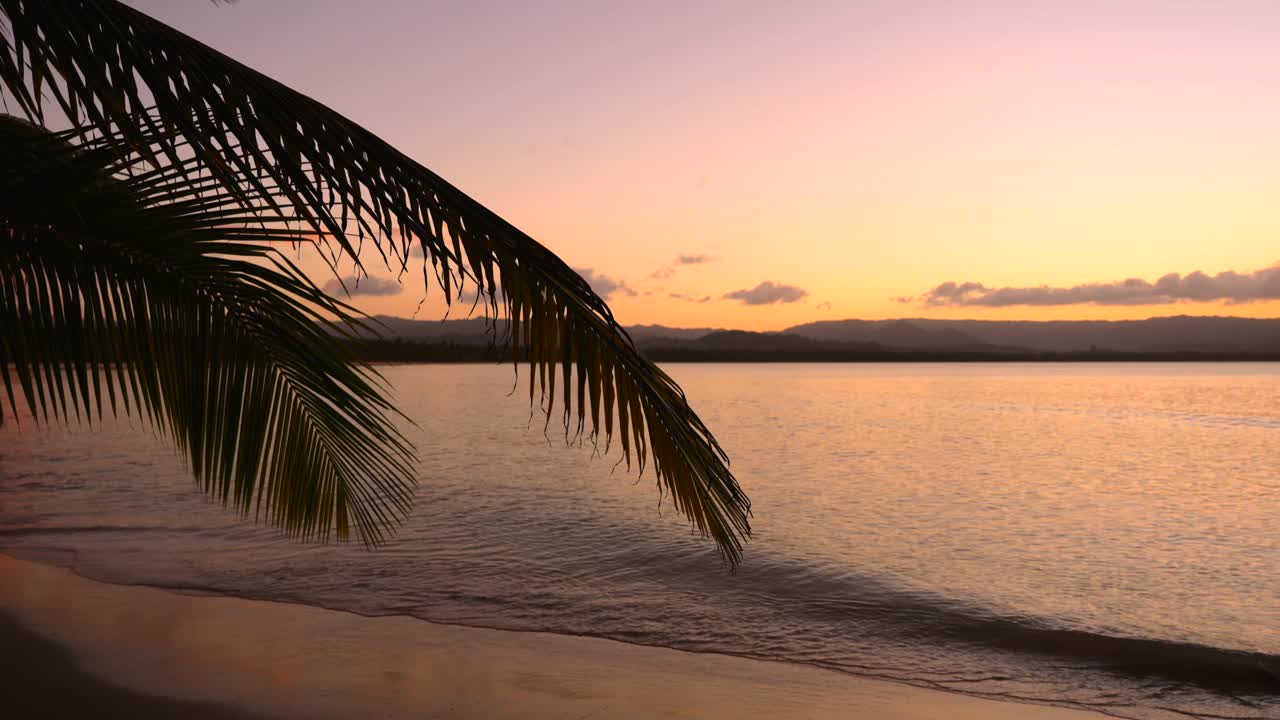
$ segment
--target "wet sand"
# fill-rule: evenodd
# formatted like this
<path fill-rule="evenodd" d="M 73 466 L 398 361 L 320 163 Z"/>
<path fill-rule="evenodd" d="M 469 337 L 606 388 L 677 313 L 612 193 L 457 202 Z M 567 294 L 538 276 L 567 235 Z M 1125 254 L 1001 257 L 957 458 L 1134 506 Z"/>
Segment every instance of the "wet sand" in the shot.
<path fill-rule="evenodd" d="M 1104 716 L 1064 709 L 985 700 L 855 677 L 803 666 L 631 645 L 600 639 L 441 625 L 407 617 L 368 617 L 307 606 L 177 593 L 158 589 L 98 583 L 65 570 L 0 555 L 0 642 L 6 649 L 0 669 L 6 707 L 19 710 L 15 717 L 248 718 L 789 718 L 1087 720 Z"/>

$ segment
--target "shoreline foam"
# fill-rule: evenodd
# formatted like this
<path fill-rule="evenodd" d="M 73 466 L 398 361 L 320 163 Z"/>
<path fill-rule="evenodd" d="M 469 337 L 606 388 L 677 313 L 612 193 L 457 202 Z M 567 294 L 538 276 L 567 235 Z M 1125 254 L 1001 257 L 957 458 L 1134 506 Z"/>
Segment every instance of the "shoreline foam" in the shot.
<path fill-rule="evenodd" d="M 0 609 L 23 629 L 6 631 L 11 657 L 24 657 L 24 646 L 46 641 L 64 649 L 78 670 L 46 660 L 59 685 L 73 689 L 105 683 L 115 686 L 112 711 L 141 714 L 156 703 L 186 703 L 210 718 L 269 717 L 630 718 L 665 717 L 808 718 L 1030 718 L 1034 720 L 1084 720 L 1101 715 L 1053 707 L 994 701 L 860 678 L 804 666 L 627 644 L 605 639 L 443 625 L 408 617 L 369 617 L 308 606 L 214 596 L 179 594 L 154 588 L 101 583 L 65 570 L 0 555 Z"/>

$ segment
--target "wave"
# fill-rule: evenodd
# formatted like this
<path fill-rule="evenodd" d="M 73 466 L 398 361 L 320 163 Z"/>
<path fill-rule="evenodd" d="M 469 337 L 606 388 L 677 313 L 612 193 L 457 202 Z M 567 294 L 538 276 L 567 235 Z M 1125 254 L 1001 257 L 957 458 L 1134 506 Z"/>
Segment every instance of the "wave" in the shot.
<path fill-rule="evenodd" d="M 1095 668 L 1133 677 L 1155 676 L 1230 694 L 1280 694 L 1280 655 L 1215 647 L 1198 644 L 1148 638 L 1116 636 L 1071 629 L 1043 627 L 1040 620 L 1003 618 L 971 621 L 961 628 L 969 641 L 1004 650 L 1085 661 Z"/>
<path fill-rule="evenodd" d="M 933 643 L 935 648 L 963 646 L 1038 657 L 1059 668 L 1065 660 L 1078 663 L 1065 669 L 1073 673 L 1088 669 L 1147 681 L 1144 685 L 1184 684 L 1227 697 L 1237 709 L 1268 707 L 1280 696 L 1280 656 L 1171 641 L 1118 636 L 1054 627 L 1048 619 L 1002 615 L 947 598 L 892 588 L 882 580 L 802 566 L 785 568 L 774 566 L 738 579 L 751 586 L 766 578 L 784 581 L 723 598 L 730 602 L 764 603 L 811 621 L 842 624 L 852 616 L 875 618 L 885 636 L 910 635 L 915 643 Z M 995 699 L 1087 709 L 1118 717 L 1149 717 L 1131 712 L 1144 706 L 1176 716 L 1207 718 L 1241 718 L 1254 716 L 1167 709 L 1137 701 L 1092 701 L 1029 690 L 988 689 L 981 683 L 1022 680 L 955 668 L 954 672 L 902 671 L 886 655 L 884 664 L 856 665 L 838 657 L 799 656 L 743 646 L 706 649 L 675 635 L 660 637 L 650 633 L 620 629 L 575 631 L 553 625 L 533 627 L 439 618 L 412 608 L 360 609 L 332 603 L 321 603 L 260 588 L 240 592 L 217 585 L 165 582 L 124 582 L 86 573 L 72 566 L 73 572 L 99 581 L 155 587 L 174 592 L 230 596 L 319 607 L 370 617 L 405 616 L 442 624 L 608 638 L 622 642 L 809 665 L 834 671 Z M 829 593 L 808 594 L 817 587 L 848 590 L 855 585 L 863 590 L 858 597 L 838 598 Z M 453 593 L 459 601 L 500 601 L 497 596 L 474 597 L 467 593 Z M 1158 698 L 1162 692 L 1156 689 L 1147 699 Z M 1149 682 L 1156 677 L 1165 683 Z"/>
<path fill-rule="evenodd" d="M 907 589 L 872 575 L 852 573 L 844 569 L 777 558 L 761 557 L 764 562 L 721 585 L 730 601 L 771 605 L 776 612 L 833 628 L 853 624 L 860 633 L 873 633 L 895 642 L 909 637 L 913 642 L 966 646 L 975 649 L 1030 656 L 1053 663 L 1070 662 L 1086 668 L 1134 678 L 1158 678 L 1194 686 L 1217 693 L 1280 697 L 1280 654 L 1212 646 L 1169 639 L 1129 636 L 1071 627 L 1065 619 L 1021 614 L 927 591 Z M 733 592 L 732 585 L 751 590 Z"/>
<path fill-rule="evenodd" d="M 497 628 L 605 637 L 626 642 L 798 663 L 951 691 L 1086 708 L 1092 703 L 1065 697 L 1047 686 L 1068 687 L 1079 671 L 1128 678 L 1125 706 L 1142 705 L 1185 686 L 1225 698 L 1236 707 L 1268 707 L 1280 699 L 1280 655 L 1158 638 L 1135 637 L 1075 627 L 1065 618 L 1039 617 L 904 585 L 884 576 L 850 569 L 813 556 L 790 557 L 760 548 L 738 572 L 726 573 L 710 556 L 664 552 L 662 547 L 639 542 L 591 559 L 582 569 L 588 576 L 612 575 L 653 591 L 646 600 L 625 597 L 587 609 L 578 594 L 547 587 L 510 597 L 473 585 L 431 589 L 431 603 L 366 595 L 366 577 L 349 577 L 353 595 L 317 603 L 305 587 L 255 583 L 234 587 L 216 583 L 158 581 L 141 583 L 175 591 L 230 595 L 319 606 L 366 615 L 410 615 L 427 621 L 492 627 L 485 618 L 506 618 Z M 183 528 L 102 526 L 0 528 L 0 536 L 52 533 L 176 532 Z M 661 613 L 670 612 L 670 622 L 634 622 L 646 610 L 624 604 L 652 601 Z M 893 654 L 904 645 L 924 651 L 930 662 L 917 665 Z M 999 668 L 1023 667 L 1053 669 L 1012 678 Z M 460 615 L 443 610 L 446 606 L 480 608 Z M 1001 661 L 973 663 L 976 655 Z M 690 624 L 690 617 L 710 621 L 707 625 Z M 854 646 L 871 649 L 867 655 L 853 650 Z"/>

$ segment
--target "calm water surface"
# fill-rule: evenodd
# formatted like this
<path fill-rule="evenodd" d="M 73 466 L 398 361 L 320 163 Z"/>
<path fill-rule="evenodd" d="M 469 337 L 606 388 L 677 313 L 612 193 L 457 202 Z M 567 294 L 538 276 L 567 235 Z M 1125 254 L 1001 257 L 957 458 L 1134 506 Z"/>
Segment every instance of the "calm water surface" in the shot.
<path fill-rule="evenodd" d="M 91 577 L 477 625 L 595 635 L 633 642 L 782 660 L 976 695 L 1089 708 L 1128 718 L 1280 718 L 1280 364 L 673 365 L 669 367 L 733 458 L 733 468 L 754 501 L 756 533 L 739 572 L 726 574 L 709 542 L 698 540 L 669 506 L 660 506 L 651 474 L 641 478 L 585 447 L 566 448 L 511 390 L 511 369 L 476 365 L 384 367 L 404 411 L 418 424 L 408 432 L 420 449 L 421 486 L 416 511 L 393 544 L 371 554 L 354 547 L 299 545 L 221 511 L 197 492 L 172 450 L 136 425 L 36 432 L 28 425 L 0 429 L 0 551 L 74 566 Z"/>

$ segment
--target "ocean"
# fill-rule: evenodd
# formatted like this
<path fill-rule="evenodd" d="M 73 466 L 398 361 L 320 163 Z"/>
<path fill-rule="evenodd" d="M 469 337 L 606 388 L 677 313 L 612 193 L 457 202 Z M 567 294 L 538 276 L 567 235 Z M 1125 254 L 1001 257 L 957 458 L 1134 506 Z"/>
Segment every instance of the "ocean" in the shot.
<path fill-rule="evenodd" d="M 316 605 L 373 615 L 402 614 L 438 622 L 605 637 L 632 643 L 770 659 L 983 697 L 1095 710 L 1128 719 L 1280 717 L 1280 363 L 1254 363 L 974 364 L 676 364 L 667 366 L 729 454 L 736 475 L 753 502 L 755 533 L 740 567 L 731 572 L 658 494 L 652 474 L 629 473 L 616 449 L 601 457 L 589 444 L 567 446 L 561 426 L 531 412 L 507 365 L 404 365 L 383 367 L 419 452 L 420 487 L 415 511 L 390 544 L 372 552 L 357 545 L 300 544 L 221 508 L 198 491 L 172 448 L 136 421 L 38 430 L 28 421 L 0 428 L 0 552 L 74 568 L 92 579 Z"/>

